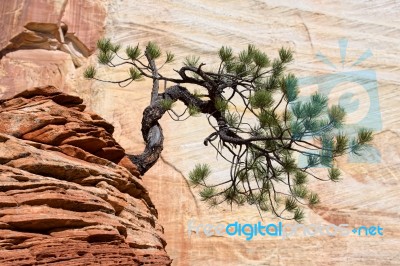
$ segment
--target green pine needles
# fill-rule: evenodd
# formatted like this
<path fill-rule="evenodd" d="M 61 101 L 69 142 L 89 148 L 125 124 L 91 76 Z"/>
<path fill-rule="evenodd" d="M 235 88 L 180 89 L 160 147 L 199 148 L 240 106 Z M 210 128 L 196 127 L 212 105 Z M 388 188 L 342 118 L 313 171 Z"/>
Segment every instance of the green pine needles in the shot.
<path fill-rule="evenodd" d="M 143 154 L 130 156 L 143 174 L 154 164 L 162 150 L 162 131 L 155 135 L 149 135 L 154 128 L 160 127 L 158 121 L 164 113 L 168 113 L 172 119 L 179 121 L 195 116 L 208 120 L 213 132 L 204 138 L 204 144 L 214 148 L 218 156 L 230 163 L 230 174 L 223 180 L 213 178 L 212 171 L 207 164 L 197 164 L 188 176 L 190 183 L 199 193 L 200 199 L 214 206 L 224 203 L 241 206 L 247 204 L 256 206 L 260 213 L 269 212 L 281 218 L 301 222 L 304 218 L 304 205 L 314 206 L 320 202 L 319 195 L 308 188 L 308 180 L 313 179 L 336 182 L 340 180 L 340 171 L 337 166 L 336 158 L 349 153 L 357 154 L 373 140 L 372 130 L 361 128 L 354 137 L 343 132 L 346 113 L 343 107 L 337 105 L 329 106 L 327 97 L 316 92 L 307 100 L 298 100 L 299 91 L 296 77 L 286 71 L 286 66 L 293 61 L 293 52 L 289 49 L 280 48 L 277 58 L 272 59 L 264 52 L 252 45 L 236 54 L 231 47 L 224 46 L 216 52 L 220 62 L 207 70 L 206 64 L 197 56 L 187 56 L 181 66 L 172 77 L 164 76 L 161 70 L 165 65 L 175 62 L 175 56 L 170 52 L 164 53 L 157 44 L 150 42 L 141 50 L 139 45 L 126 47 L 124 56 L 119 54 L 120 46 L 112 43 L 109 39 L 102 39 L 97 42 L 99 63 L 111 67 L 128 66 L 127 79 L 115 81 L 102 80 L 96 76 L 97 70 L 91 66 L 83 73 L 86 78 L 128 86 L 132 81 L 150 79 L 153 83 L 151 104 L 145 109 L 142 124 L 143 137 L 147 144 Z M 180 101 L 187 107 L 181 115 L 176 112 L 174 103 Z M 159 81 L 172 84 L 162 92 L 159 91 Z M 314 166 L 325 169 L 325 174 L 317 176 L 313 170 Z M 298 159 L 300 155 L 307 160 L 301 167 Z"/>

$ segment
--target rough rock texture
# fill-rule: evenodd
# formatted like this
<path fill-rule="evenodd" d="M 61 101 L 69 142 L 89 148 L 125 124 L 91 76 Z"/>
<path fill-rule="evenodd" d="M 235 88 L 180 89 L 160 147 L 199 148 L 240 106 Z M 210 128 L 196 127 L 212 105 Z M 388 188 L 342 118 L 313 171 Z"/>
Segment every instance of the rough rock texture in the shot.
<path fill-rule="evenodd" d="M 380 108 L 382 129 L 375 137 L 375 144 L 381 154 L 381 162 L 373 164 L 350 164 L 345 160 L 340 164 L 344 174 L 342 182 L 315 184 L 323 203 L 318 209 L 308 210 L 306 224 L 317 222 L 327 224 L 347 222 L 352 226 L 380 224 L 385 228 L 384 237 L 325 237 L 281 239 L 260 238 L 249 241 L 239 238 L 194 236 L 188 237 L 187 224 L 190 219 L 205 223 L 260 221 L 257 210 L 250 208 L 235 209 L 232 213 L 227 207 L 210 210 L 194 195 L 185 178 L 195 163 L 204 162 L 211 164 L 216 177 L 227 174 L 226 165 L 215 159 L 215 153 L 202 145 L 208 125 L 204 118 L 193 118 L 179 124 L 165 117 L 162 122 L 165 135 L 165 147 L 162 160 L 143 178 L 158 209 L 160 222 L 164 225 L 168 253 L 174 260 L 173 265 L 397 265 L 400 257 L 398 250 L 400 236 L 398 231 L 400 190 L 400 147 L 399 90 L 400 22 L 399 18 L 400 6 L 399 1 L 336 1 L 294 0 L 284 1 L 272 0 L 198 1 L 144 0 L 139 2 L 126 0 L 95 0 L 81 2 L 91 6 L 80 12 L 75 1 L 69 1 L 66 10 L 72 11 L 66 24 L 89 49 L 93 48 L 95 37 L 101 33 L 124 45 L 157 41 L 164 50 L 172 51 L 176 57 L 175 65 L 181 63 L 186 55 L 199 54 L 209 67 L 215 60 L 215 51 L 223 45 L 230 45 L 236 52 L 252 43 L 263 49 L 273 57 L 280 46 L 291 47 L 295 52 L 295 61 L 290 67 L 298 77 L 314 76 L 369 69 L 376 72 L 378 92 Z M 150 82 L 133 83 L 124 89 L 108 84 L 85 82 L 82 77 L 82 67 L 75 69 L 69 55 L 61 51 L 19 50 L 8 54 L 0 60 L 0 91 L 5 98 L 32 86 L 52 84 L 65 91 L 72 92 L 82 98 L 91 110 L 99 114 L 115 126 L 114 136 L 128 152 L 137 153 L 143 149 L 140 127 L 141 113 L 150 101 Z M 0 19 L 7 19 L 6 30 L 0 32 L 5 39 L 4 46 L 14 36 L 23 31 L 23 26 L 30 22 L 44 22 L 51 23 L 59 17 L 63 1 L 1 1 L 0 6 Z M 360 120 L 367 112 L 371 100 L 363 90 L 354 90 L 354 102 L 360 101 L 359 109 L 349 116 Z M 100 70 L 99 74 L 108 79 L 120 79 L 126 76 L 127 70 Z M 343 64 L 338 39 L 348 39 L 346 56 Z M 369 49 L 373 55 L 359 64 L 354 65 L 358 58 Z M 315 55 L 320 51 L 335 67 L 324 63 Z M 315 87 L 300 89 L 304 96 L 319 88 Z M 344 91 L 336 90 L 328 97 L 335 99 L 342 95 Z M 95 7 L 101 6 L 105 12 L 94 12 Z M 164 68 L 162 73 L 173 73 L 172 69 Z M 94 30 L 85 32 L 76 30 L 85 28 Z M 266 216 L 265 221 L 278 221 Z M 95 59 L 93 54 L 88 61 Z M 370 119 L 371 124 L 378 122 Z"/>
<path fill-rule="evenodd" d="M 157 212 L 140 178 L 136 168 L 125 156 L 125 151 L 112 139 L 113 126 L 95 114 L 83 111 L 82 99 L 59 92 L 56 88 L 49 86 L 25 91 L 10 99 L 1 101 L 0 112 L 0 265 L 40 265 L 44 264 L 63 265 L 139 265 L 147 264 L 166 265 L 171 262 L 164 249 L 166 243 L 163 236 L 163 229 L 157 219 Z"/>

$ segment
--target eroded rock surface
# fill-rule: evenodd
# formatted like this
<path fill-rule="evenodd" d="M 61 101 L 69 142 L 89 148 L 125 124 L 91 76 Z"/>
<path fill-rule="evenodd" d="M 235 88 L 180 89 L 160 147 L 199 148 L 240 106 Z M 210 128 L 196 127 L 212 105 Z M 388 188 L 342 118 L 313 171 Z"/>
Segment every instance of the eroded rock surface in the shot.
<path fill-rule="evenodd" d="M 74 33 L 68 33 L 68 26 L 64 23 L 57 24 L 51 23 L 38 23 L 30 22 L 24 26 L 25 30 L 13 37 L 5 48 L 0 51 L 0 59 L 8 53 L 19 50 L 34 49 L 41 49 L 53 51 L 58 50 L 62 51 L 70 55 L 75 66 L 78 67 L 82 65 L 85 58 L 87 58 L 90 54 L 89 49 L 76 37 Z"/>
<path fill-rule="evenodd" d="M 159 220 L 164 226 L 168 253 L 174 260 L 174 265 L 398 265 L 400 240 L 398 229 L 400 209 L 398 203 L 400 199 L 400 150 L 399 89 L 400 24 L 399 19 L 400 1 L 326 1 L 304 0 L 300 1 L 254 0 L 220 1 L 194 1 L 144 0 L 139 2 L 127 0 L 56 0 L 52 1 L 16 0 L 0 2 L 0 24 L 5 26 L 0 33 L 1 49 L 29 23 L 57 23 L 63 21 L 68 25 L 68 32 L 74 33 L 92 52 L 98 38 L 104 35 L 123 45 L 144 45 L 149 41 L 156 41 L 163 50 L 174 52 L 176 60 L 170 68 L 164 67 L 161 73 L 171 75 L 187 55 L 199 55 L 209 68 L 218 58 L 216 52 L 223 45 L 231 46 L 236 53 L 252 43 L 274 58 L 280 46 L 292 48 L 295 53 L 295 61 L 289 68 L 300 78 L 331 74 L 340 76 L 341 72 L 373 70 L 376 74 L 380 99 L 370 99 L 365 90 L 354 90 L 352 103 L 360 102 L 360 107 L 348 116 L 360 120 L 367 114 L 371 100 L 379 103 L 382 116 L 382 132 L 377 133 L 374 144 L 381 153 L 381 162 L 372 164 L 349 164 L 346 160 L 339 165 L 344 174 L 343 181 L 338 183 L 315 183 L 312 188 L 319 192 L 322 204 L 316 209 L 308 210 L 306 223 L 337 224 L 344 222 L 352 226 L 381 224 L 384 228 L 384 237 L 323 237 L 283 239 L 261 237 L 248 241 L 239 237 L 207 237 L 203 235 L 188 237 L 188 223 L 191 219 L 197 223 L 259 222 L 260 218 L 256 209 L 245 207 L 232 210 L 227 206 L 210 210 L 189 187 L 186 178 L 196 162 L 211 164 L 215 177 L 227 175 L 230 168 L 215 159 L 215 152 L 203 145 L 209 126 L 205 118 L 192 118 L 180 124 L 165 116 L 161 122 L 165 136 L 163 159 L 150 170 L 143 179 L 159 212 Z M 30 87 L 52 84 L 62 91 L 79 95 L 88 107 L 115 125 L 114 137 L 128 152 L 137 153 L 143 151 L 143 142 L 139 126 L 142 112 L 150 101 L 151 81 L 134 83 L 122 89 L 115 85 L 85 81 L 82 74 L 86 66 L 76 68 L 69 54 L 56 50 L 33 49 L 10 52 L 0 60 L 0 98 L 7 98 Z M 128 69 L 100 68 L 98 73 L 111 81 L 127 78 Z M 348 40 L 345 59 L 338 41 L 344 38 Z M 307 96 L 317 90 L 319 86 L 311 86 L 308 90 L 300 89 L 302 95 Z M 373 55 L 361 63 L 354 64 L 368 50 Z M 328 96 L 334 101 L 344 94 L 337 90 Z M 335 67 L 326 64 L 317 54 L 323 54 Z M 268 214 L 265 222 L 279 222 Z M 88 59 L 93 65 L 97 56 L 93 54 Z"/>
<path fill-rule="evenodd" d="M 83 111 L 85 107 L 80 98 L 59 92 L 56 88 L 49 86 L 25 91 L 10 99 L 1 101 L 0 114 L 0 265 L 37 265 L 49 263 L 76 265 L 167 265 L 171 262 L 164 249 L 166 244 L 163 235 L 163 229 L 157 220 L 157 212 L 144 187 L 135 166 L 125 156 L 125 152 L 112 137 L 113 126 L 95 114 Z"/>

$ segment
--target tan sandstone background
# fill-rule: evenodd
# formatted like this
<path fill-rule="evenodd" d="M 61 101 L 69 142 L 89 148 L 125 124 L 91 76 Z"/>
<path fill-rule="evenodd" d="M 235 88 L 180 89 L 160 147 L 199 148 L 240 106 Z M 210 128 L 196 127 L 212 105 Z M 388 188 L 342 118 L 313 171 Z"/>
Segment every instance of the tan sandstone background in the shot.
<path fill-rule="evenodd" d="M 34 50 L 28 47 L 7 53 L 0 61 L 0 92 L 2 97 L 8 97 L 28 87 L 49 84 L 82 97 L 90 109 L 103 117 L 116 127 L 115 138 L 128 152 L 137 153 L 144 147 L 140 132 L 141 113 L 149 101 L 149 82 L 136 83 L 124 88 L 113 85 L 85 81 L 82 76 L 85 66 L 95 62 L 95 56 L 87 56 L 86 51 L 93 52 L 96 40 L 104 35 L 124 45 L 155 41 L 164 49 L 176 54 L 176 68 L 186 55 L 197 54 L 210 66 L 216 61 L 215 52 L 223 45 L 230 45 L 236 52 L 252 43 L 275 57 L 278 48 L 282 46 L 293 48 L 296 60 L 289 68 L 300 77 L 339 73 L 343 71 L 371 69 L 376 72 L 379 99 L 369 99 L 366 92 L 354 89 L 361 104 L 354 117 L 355 121 L 365 116 L 371 101 L 379 102 L 383 129 L 375 135 L 374 144 L 381 154 L 381 162 L 372 164 L 349 164 L 345 159 L 340 162 L 344 180 L 338 183 L 312 183 L 313 188 L 318 191 L 322 202 L 318 208 L 306 211 L 307 217 L 305 223 L 337 224 L 346 223 L 351 227 L 363 225 L 381 225 L 384 229 L 384 236 L 314 237 L 310 238 L 294 237 L 285 240 L 269 237 L 257 237 L 250 242 L 241 237 L 206 237 L 202 235 L 188 237 L 187 224 L 190 219 L 198 223 L 256 222 L 260 220 L 257 210 L 251 206 L 232 210 L 225 206 L 210 210 L 187 185 L 186 177 L 196 162 L 208 162 L 214 169 L 214 178 L 228 173 L 226 164 L 216 160 L 214 150 L 201 145 L 209 130 L 205 118 L 197 117 L 178 123 L 165 116 L 162 121 L 166 142 L 162 158 L 143 178 L 158 211 L 160 222 L 164 227 L 168 253 L 174 261 L 172 265 L 400 265 L 400 206 L 400 124 L 399 113 L 400 1 L 313 1 L 309 0 L 293 1 L 230 0 L 226 1 L 163 1 L 93 0 L 83 1 L 17 0 L 0 2 L 1 17 L 0 49 L 6 47 L 10 39 L 24 30 L 23 26 L 29 22 L 59 24 L 65 22 L 75 37 L 71 37 L 70 53 L 60 49 L 49 49 L 45 44 Z M 101 69 L 99 73 L 106 79 L 122 78 L 127 71 Z M 342 68 L 338 39 L 348 39 L 346 61 Z M 353 67 L 353 63 L 369 48 L 374 56 Z M 337 68 L 331 68 L 316 58 L 318 52 L 324 54 Z M 264 222 L 279 222 L 270 215 L 265 215 Z M 317 88 L 304 88 L 304 96 Z M 77 57 L 83 65 L 77 68 Z M 172 69 L 165 69 L 165 73 L 172 73 Z M 341 95 L 332 95 L 333 100 Z M 78 43 L 82 43 L 87 47 L 83 48 Z"/>

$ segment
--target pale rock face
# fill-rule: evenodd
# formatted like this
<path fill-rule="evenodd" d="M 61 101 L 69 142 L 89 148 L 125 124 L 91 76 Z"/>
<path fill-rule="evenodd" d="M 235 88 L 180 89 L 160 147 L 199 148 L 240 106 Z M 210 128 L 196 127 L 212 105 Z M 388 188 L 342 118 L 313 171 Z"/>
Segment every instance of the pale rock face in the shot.
<path fill-rule="evenodd" d="M 71 90 L 71 78 L 75 70 L 71 57 L 66 53 L 59 51 L 51 51 L 41 50 L 19 50 L 8 54 L 1 59 L 1 68 L 0 77 L 1 75 L 0 91 L 2 98 L 8 98 L 14 95 L 15 93 L 23 91 L 26 86 L 39 86 L 47 84 L 51 84 L 67 91 Z M 38 61 L 38 58 L 43 58 L 43 60 Z"/>
<path fill-rule="evenodd" d="M 223 45 L 230 45 L 236 52 L 252 43 L 261 48 L 273 58 L 280 46 L 291 47 L 295 53 L 295 61 L 289 68 L 300 78 L 323 75 L 337 75 L 344 72 L 370 70 L 376 74 L 378 93 L 376 98 L 357 84 L 350 85 L 346 80 L 330 97 L 335 102 L 346 93 L 341 88 L 348 88 L 355 94 L 349 104 L 359 101 L 360 105 L 349 114 L 354 121 L 361 121 L 366 115 L 369 123 L 380 131 L 375 137 L 374 144 L 382 157 L 379 163 L 349 164 L 346 158 L 340 161 L 344 181 L 337 183 L 324 183 L 312 182 L 311 187 L 319 193 L 322 203 L 319 207 L 306 210 L 307 218 L 306 223 L 337 224 L 346 223 L 353 227 L 364 225 L 381 225 L 384 229 L 384 236 L 313 237 L 304 239 L 300 235 L 285 240 L 269 237 L 259 237 L 247 242 L 243 237 L 222 237 L 188 236 L 187 225 L 190 219 L 198 223 L 258 222 L 260 218 L 256 209 L 249 207 L 231 210 L 225 206 L 210 210 L 189 187 L 185 178 L 196 162 L 208 162 L 212 167 L 216 178 L 227 173 L 227 165 L 215 159 L 215 152 L 201 144 L 209 131 L 207 122 L 201 117 L 178 123 L 166 117 L 161 120 L 165 136 L 165 146 L 161 161 L 145 175 L 144 180 L 159 211 L 160 222 L 164 225 L 168 252 L 176 265 L 322 265 L 395 265 L 399 259 L 396 247 L 400 245 L 397 229 L 400 222 L 398 202 L 400 198 L 399 159 L 400 148 L 399 135 L 400 123 L 398 117 L 398 93 L 400 70 L 398 63 L 400 52 L 399 2 L 336 1 L 328 3 L 319 1 L 166 1 L 118 1 L 106 0 L 89 2 L 94 5 L 98 4 L 106 7 L 105 35 L 124 45 L 145 44 L 149 41 L 155 41 L 166 51 L 172 51 L 177 57 L 172 67 L 164 69 L 164 73 L 174 74 L 172 68 L 177 68 L 187 55 L 196 54 L 209 66 L 216 62 L 215 51 Z M 88 106 L 115 125 L 115 137 L 128 152 L 139 153 L 143 148 L 140 127 L 141 113 L 150 101 L 150 82 L 133 83 L 126 88 L 96 82 L 92 84 L 81 79 L 84 66 L 68 73 L 63 89 L 80 95 Z M 5 39 L 9 40 L 18 33 L 26 21 L 47 22 L 58 15 L 57 11 L 44 14 L 38 11 L 22 24 L 15 24 Z M 93 48 L 93 37 L 86 39 L 78 32 L 70 29 L 85 27 L 81 20 L 76 16 L 68 21 L 69 28 L 89 49 Z M 105 79 L 118 80 L 126 76 L 127 70 L 101 68 L 98 73 Z M 345 59 L 343 65 L 338 40 L 348 39 Z M 367 116 L 369 105 L 379 102 L 379 115 Z M 301 95 L 306 96 L 320 88 L 314 85 L 301 88 Z M 372 54 L 366 61 L 354 64 L 369 48 Z M 15 3 L 14 14 L 24 13 L 24 7 Z M 7 15 L 7 25 L 14 25 L 15 15 Z M 326 56 L 332 64 L 322 62 L 318 52 Z M 264 222 L 279 222 L 268 214 Z M 29 73 L 31 80 L 40 80 L 35 73 Z M 54 5 L 51 10 L 59 10 L 60 5 Z"/>
<path fill-rule="evenodd" d="M 148 172 L 144 180 L 149 186 L 160 209 L 160 217 L 166 229 L 167 249 L 176 265 L 333 265 L 396 264 L 398 253 L 394 247 L 399 245 L 397 225 L 400 221 L 400 209 L 396 202 L 400 200 L 399 159 L 400 145 L 398 136 L 400 122 L 396 115 L 397 101 L 396 87 L 400 86 L 396 78 L 400 73 L 397 59 L 400 53 L 398 37 L 400 33 L 398 13 L 400 5 L 394 2 L 382 4 L 360 1 L 337 1 L 328 4 L 316 1 L 227 1 L 143 1 L 139 5 L 125 1 L 117 5 L 110 2 L 106 36 L 124 44 L 146 43 L 151 40 L 159 43 L 162 48 L 176 53 L 176 66 L 188 55 L 198 54 L 208 66 L 216 62 L 215 51 L 223 45 L 230 45 L 236 52 L 252 43 L 261 48 L 273 57 L 280 46 L 291 47 L 295 52 L 295 61 L 289 68 L 299 77 L 315 76 L 369 69 L 375 71 L 379 98 L 374 98 L 358 84 L 344 82 L 330 96 L 332 104 L 349 91 L 355 93 L 353 101 L 360 100 L 360 107 L 348 114 L 353 121 L 359 121 L 367 115 L 369 106 L 378 100 L 382 122 L 381 132 L 376 135 L 374 144 L 381 154 L 380 163 L 349 164 L 346 158 L 339 163 L 343 173 L 343 181 L 336 183 L 324 183 L 312 182 L 311 187 L 320 194 L 322 205 L 306 212 L 307 216 L 305 223 L 337 224 L 346 223 L 353 227 L 364 225 L 381 225 L 384 229 L 384 236 L 366 237 L 321 237 L 303 238 L 299 235 L 285 240 L 269 237 L 258 237 L 248 242 L 242 237 L 216 237 L 194 236 L 188 237 L 188 223 L 191 218 L 196 223 L 260 222 L 257 210 L 251 206 L 232 210 L 226 206 L 211 210 L 194 195 L 198 191 L 189 189 L 185 179 L 195 163 L 208 162 L 215 172 L 213 177 L 217 178 L 227 174 L 227 165 L 220 160 L 215 161 L 215 152 L 201 143 L 210 131 L 205 118 L 193 118 L 180 123 L 165 117 L 162 122 L 166 141 L 162 162 Z M 126 89 L 95 83 L 101 103 L 94 106 L 95 110 L 114 122 L 119 140 L 128 151 L 140 152 L 142 147 L 137 146 L 137 138 L 140 134 L 139 127 L 134 128 L 136 116 L 141 112 L 136 108 L 130 108 L 133 116 L 125 116 L 130 102 L 142 103 L 141 109 L 148 104 L 150 84 L 143 82 L 131 85 Z M 338 41 L 344 38 L 348 40 L 344 68 Z M 357 65 L 352 66 L 363 53 L 370 49 L 373 56 Z M 315 55 L 319 52 L 324 55 L 335 65 L 336 69 L 320 61 Z M 108 78 L 121 78 L 123 71 L 105 72 Z M 301 95 L 306 96 L 316 90 L 318 86 L 302 88 Z M 368 122 L 372 125 L 379 124 L 379 116 L 370 116 Z M 264 219 L 265 223 L 279 221 L 268 214 Z M 128 106 L 122 113 L 119 106 Z M 163 73 L 174 73 L 167 68 Z"/>

